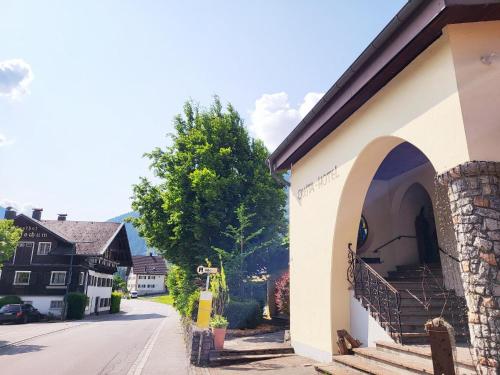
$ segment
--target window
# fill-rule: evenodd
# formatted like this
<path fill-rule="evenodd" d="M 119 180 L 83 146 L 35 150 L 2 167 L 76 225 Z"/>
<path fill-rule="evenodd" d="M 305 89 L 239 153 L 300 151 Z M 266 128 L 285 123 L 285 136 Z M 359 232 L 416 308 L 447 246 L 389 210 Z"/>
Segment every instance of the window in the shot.
<path fill-rule="evenodd" d="M 50 285 L 65 285 L 66 271 L 52 271 L 51 274 Z"/>
<path fill-rule="evenodd" d="M 29 285 L 31 271 L 15 271 L 14 285 Z"/>
<path fill-rule="evenodd" d="M 79 275 L 79 285 L 83 285 L 84 284 L 84 280 L 85 274 L 84 272 L 80 272 Z"/>
<path fill-rule="evenodd" d="M 362 247 L 366 242 L 368 235 L 369 231 L 367 222 L 364 216 L 361 216 L 360 222 L 359 225 L 357 243 L 357 247 L 358 249 Z"/>
<path fill-rule="evenodd" d="M 52 300 L 50 303 L 50 309 L 62 309 L 63 307 L 63 301 L 61 300 Z"/>
<path fill-rule="evenodd" d="M 48 255 L 51 249 L 51 242 L 39 242 L 38 246 L 37 255 Z"/>

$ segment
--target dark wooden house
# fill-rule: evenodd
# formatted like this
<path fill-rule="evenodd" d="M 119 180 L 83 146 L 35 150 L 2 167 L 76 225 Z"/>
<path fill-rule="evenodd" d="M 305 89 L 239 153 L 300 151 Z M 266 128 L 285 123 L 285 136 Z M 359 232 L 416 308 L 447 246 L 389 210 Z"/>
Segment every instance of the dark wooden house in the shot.
<path fill-rule="evenodd" d="M 12 259 L 4 263 L 0 276 L 0 296 L 17 295 L 40 310 L 44 314 L 60 315 L 64 307 L 64 297 L 70 292 L 84 292 L 89 298 L 86 314 L 109 311 L 113 278 L 118 266 L 132 267 L 131 254 L 124 224 L 108 222 L 76 221 L 66 220 L 66 215 L 59 215 L 58 220 L 41 220 L 42 209 L 34 209 L 32 217 L 17 213 L 11 209 L 7 209 L 4 218 L 14 220 L 15 225 L 23 229 L 22 237 Z"/>

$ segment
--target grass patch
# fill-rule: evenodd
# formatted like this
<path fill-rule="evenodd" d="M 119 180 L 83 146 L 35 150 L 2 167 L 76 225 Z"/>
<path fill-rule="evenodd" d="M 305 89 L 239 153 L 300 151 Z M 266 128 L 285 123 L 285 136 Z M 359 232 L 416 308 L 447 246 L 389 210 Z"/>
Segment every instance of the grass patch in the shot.
<path fill-rule="evenodd" d="M 147 297 L 139 297 L 140 299 L 164 304 L 171 305 L 173 304 L 173 300 L 172 296 L 168 295 L 159 295 L 161 296 Z"/>

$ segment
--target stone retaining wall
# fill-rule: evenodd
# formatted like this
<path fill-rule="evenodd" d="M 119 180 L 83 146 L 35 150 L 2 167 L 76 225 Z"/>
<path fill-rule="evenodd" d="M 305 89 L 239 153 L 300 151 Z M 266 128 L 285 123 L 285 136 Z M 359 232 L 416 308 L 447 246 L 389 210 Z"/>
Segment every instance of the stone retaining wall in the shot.
<path fill-rule="evenodd" d="M 189 320 L 183 320 L 184 335 L 188 356 L 191 364 L 198 366 L 208 366 L 209 362 L 209 357 L 210 351 L 214 349 L 213 336 L 211 330 L 198 328 L 194 323 Z"/>

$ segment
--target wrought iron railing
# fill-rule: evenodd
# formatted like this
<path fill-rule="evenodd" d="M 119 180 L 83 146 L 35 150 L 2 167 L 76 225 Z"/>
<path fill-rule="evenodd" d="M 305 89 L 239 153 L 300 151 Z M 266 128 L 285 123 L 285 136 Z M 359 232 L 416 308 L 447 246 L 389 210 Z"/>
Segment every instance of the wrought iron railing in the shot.
<path fill-rule="evenodd" d="M 389 283 L 371 267 L 358 256 L 355 253 L 351 248 L 352 244 L 348 245 L 348 272 L 347 277 L 354 290 L 354 295 L 370 313 L 380 324 L 388 329 L 391 335 L 397 342 L 402 343 L 401 310 L 401 296 L 398 290 Z"/>

